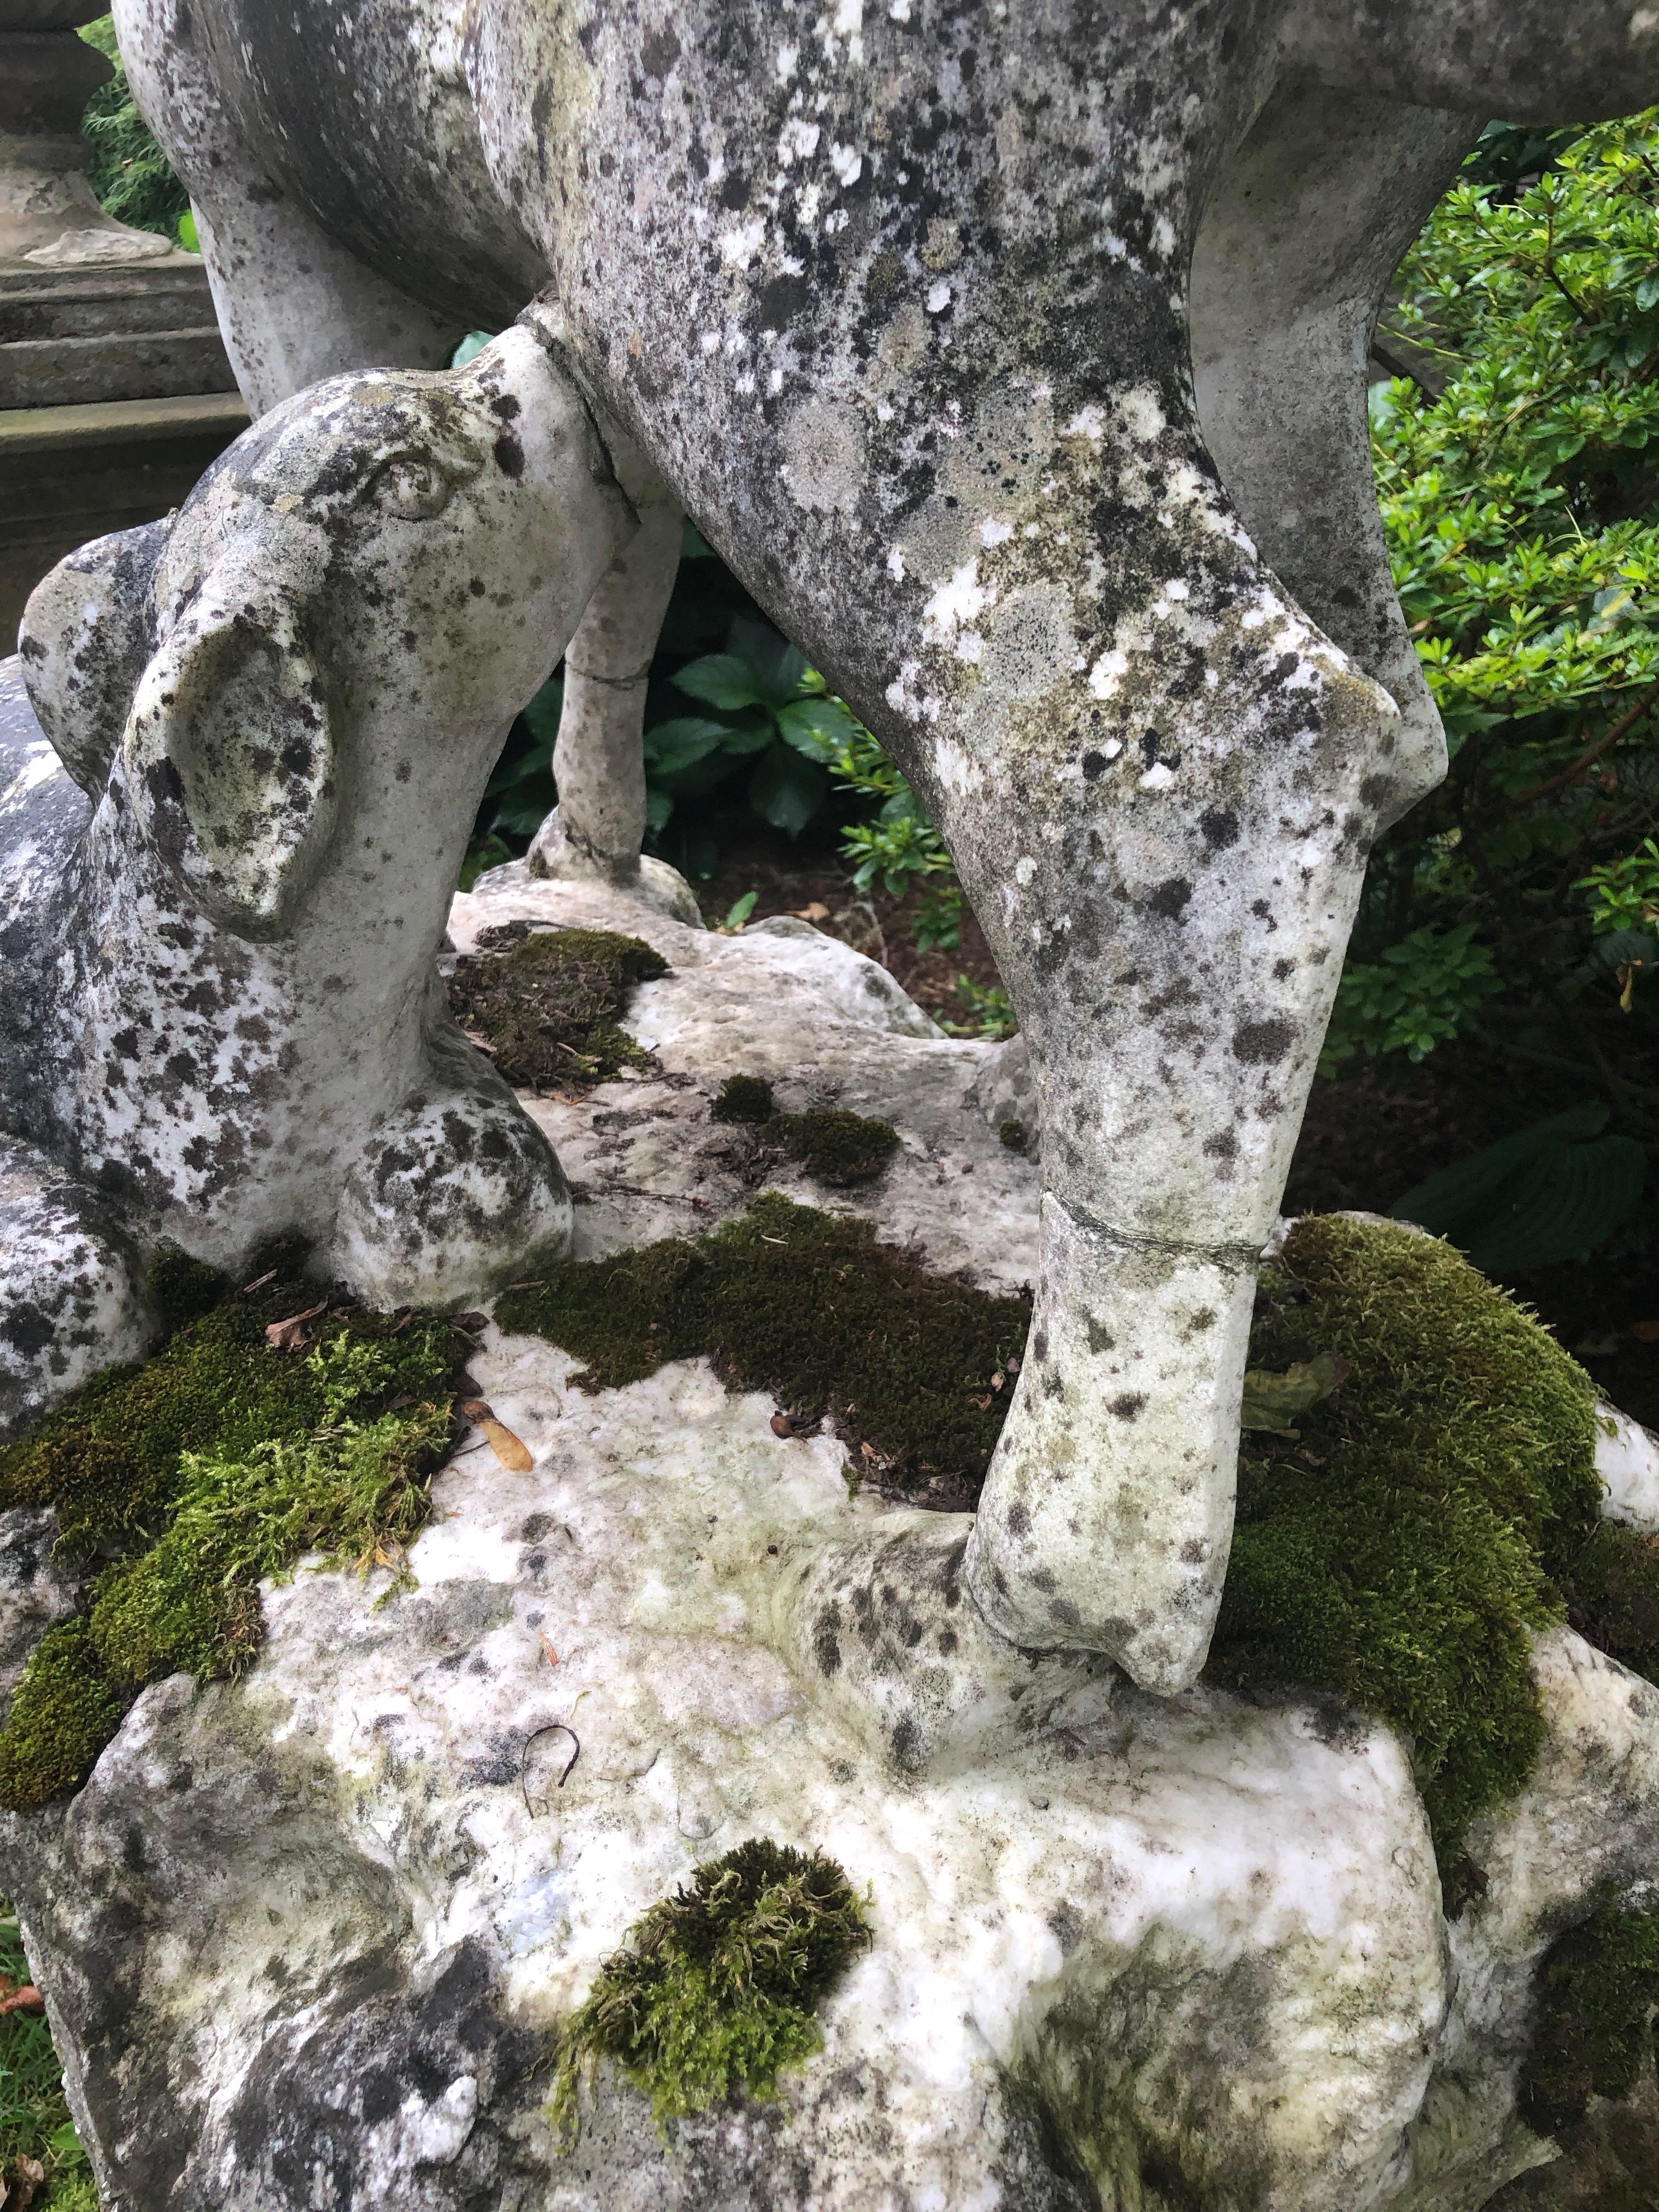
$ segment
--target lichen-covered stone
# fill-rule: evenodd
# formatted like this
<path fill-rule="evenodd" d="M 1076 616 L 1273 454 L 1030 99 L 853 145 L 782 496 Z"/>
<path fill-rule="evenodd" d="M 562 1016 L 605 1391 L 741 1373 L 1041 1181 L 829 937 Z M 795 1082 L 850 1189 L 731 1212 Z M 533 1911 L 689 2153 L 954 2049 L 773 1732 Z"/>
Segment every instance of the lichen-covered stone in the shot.
<path fill-rule="evenodd" d="M 289 390 L 286 283 L 296 279 L 356 359 L 430 359 L 431 316 L 551 280 L 531 318 L 566 349 L 665 546 L 678 501 L 890 749 L 945 832 L 1010 987 L 1040 1098 L 1046 1179 L 1040 1327 L 968 1561 L 976 1595 L 1007 1634 L 1109 1651 L 1146 1685 L 1178 1687 L 1200 1667 L 1224 1574 L 1251 1269 L 1282 1184 L 1372 836 L 1443 771 L 1443 738 L 1392 589 L 1368 465 L 1361 364 L 1392 267 L 1486 115 L 1619 112 L 1659 79 L 1652 12 L 1629 1 L 1380 9 L 1368 0 L 1006 11 L 697 0 L 622 0 L 592 16 L 536 0 L 303 5 L 276 25 L 254 0 L 123 0 L 119 20 L 138 94 L 192 191 L 250 390 Z M 663 568 L 641 553 L 598 594 L 569 702 L 571 820 L 541 850 L 565 872 L 627 870 L 640 817 L 635 639 L 660 599 Z M 1144 1387 L 1107 1389 L 1114 1360 Z"/>
<path fill-rule="evenodd" d="M 164 1237 L 232 1270 L 274 1235 L 312 1244 L 315 1267 L 380 1302 L 465 1302 L 568 1242 L 569 1194 L 546 1141 L 448 1017 L 434 963 L 467 827 L 512 714 L 543 678 L 631 518 L 574 388 L 534 338 L 515 331 L 450 375 L 377 373 L 333 381 L 271 413 L 221 457 L 175 518 L 86 547 L 49 575 L 30 600 L 19 659 L 0 672 L 0 917 L 9 977 L 0 1010 L 0 1127 L 32 1149 L 0 1167 L 11 1231 L 0 1274 L 0 1424 L 86 1372 L 86 1345 L 101 1331 L 106 1361 L 136 1349 L 148 1318 L 133 1306 L 132 1246 Z"/>

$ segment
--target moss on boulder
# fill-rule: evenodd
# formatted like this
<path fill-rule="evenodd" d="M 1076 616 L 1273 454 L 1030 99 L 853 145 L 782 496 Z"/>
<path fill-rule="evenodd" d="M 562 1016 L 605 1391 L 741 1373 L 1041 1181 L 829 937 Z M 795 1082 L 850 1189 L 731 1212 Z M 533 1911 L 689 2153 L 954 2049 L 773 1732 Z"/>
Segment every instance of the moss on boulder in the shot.
<path fill-rule="evenodd" d="M 448 1448 L 452 1404 L 470 1340 L 443 1316 L 376 1315 L 323 1297 L 293 1271 L 291 1255 L 240 1292 L 175 1254 L 160 1259 L 151 1281 L 157 1304 L 178 1322 L 169 1340 L 143 1365 L 98 1376 L 0 1452 L 0 1505 L 52 1505 L 59 1516 L 59 1549 L 84 1567 L 90 1612 L 51 1630 L 32 1656 L 0 1734 L 0 1808 L 23 1810 L 70 1794 L 80 1786 L 140 1686 L 175 1672 L 233 1677 L 248 1665 L 264 1632 L 257 1584 L 313 1548 L 359 1565 L 396 1564 L 426 1514 L 426 1477 Z"/>
<path fill-rule="evenodd" d="M 927 1272 L 897 1248 L 878 1243 L 869 1223 L 808 1209 L 768 1192 L 739 1219 L 699 1240 L 672 1239 L 592 1262 L 566 1263 L 538 1287 L 507 1292 L 495 1310 L 502 1328 L 543 1335 L 587 1364 L 576 1382 L 589 1390 L 637 1381 L 671 1360 L 706 1355 L 730 1389 L 770 1391 L 799 1427 L 826 1420 L 854 1448 L 860 1473 L 915 1502 L 943 1506 L 972 1505 L 1000 1428 L 1030 1316 L 1027 1298 L 995 1297 Z"/>
<path fill-rule="evenodd" d="M 1558 2136 L 1584 2118 L 1593 2094 L 1615 2100 L 1628 2097 L 1656 2047 L 1656 2017 L 1659 2015 L 1659 1916 L 1628 1911 L 1608 1900 L 1586 1922 L 1554 1942 L 1540 1967 L 1537 2020 L 1531 2046 L 1521 2073 L 1520 2106 L 1523 2118 L 1540 2134 Z"/>
<path fill-rule="evenodd" d="M 793 1114 L 776 1111 L 771 1085 L 758 1076 L 740 1074 L 726 1079 L 710 1106 L 711 1117 L 718 1121 L 755 1127 L 767 1144 L 792 1158 L 808 1176 L 831 1187 L 848 1187 L 876 1178 L 900 1147 L 896 1130 L 888 1122 L 841 1109 L 816 1109 Z"/>
<path fill-rule="evenodd" d="M 489 1053 L 502 1078 L 515 1087 L 539 1091 L 610 1080 L 624 1066 L 645 1065 L 647 1054 L 618 1024 L 635 984 L 669 973 L 667 962 L 641 939 L 592 929 L 532 930 L 529 923 L 519 921 L 480 932 L 477 953 L 459 958 L 447 988 L 451 1007 L 461 1026 Z"/>
<path fill-rule="evenodd" d="M 595 1984 L 562 2037 L 552 2112 L 568 2142 L 575 2134 L 577 2077 L 582 2066 L 608 2055 L 650 2099 L 658 2124 L 701 2111 L 739 2090 L 761 2100 L 775 2096 L 780 2074 L 822 2047 L 814 2008 L 868 1937 L 864 1906 L 834 1860 L 755 1838 L 694 1870 L 690 1884 L 650 1907 L 629 1932 L 626 1947 L 604 1962 Z"/>
<path fill-rule="evenodd" d="M 1530 1670 L 1530 1632 L 1562 1616 L 1561 1577 L 1596 1532 L 1599 1515 L 1592 1383 L 1535 1320 L 1443 1243 L 1395 1226 L 1332 1215 L 1297 1222 L 1277 1260 L 1263 1270 L 1252 1335 L 1251 1365 L 1260 1377 L 1326 1361 L 1340 1379 L 1276 1435 L 1246 1433 L 1241 1462 L 1238 1526 L 1209 1672 L 1235 1687 L 1272 1681 L 1326 1688 L 1389 1720 L 1407 1737 L 1443 1866 L 1471 1820 L 1522 1789 L 1534 1767 L 1544 1723 Z"/>

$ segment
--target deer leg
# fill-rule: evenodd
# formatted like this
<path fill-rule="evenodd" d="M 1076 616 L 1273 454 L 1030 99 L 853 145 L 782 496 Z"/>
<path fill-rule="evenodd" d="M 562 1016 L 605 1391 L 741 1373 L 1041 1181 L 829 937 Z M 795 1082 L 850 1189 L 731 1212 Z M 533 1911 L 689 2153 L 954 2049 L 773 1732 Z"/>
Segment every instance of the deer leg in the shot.
<path fill-rule="evenodd" d="M 276 181 L 260 173 L 254 154 L 224 107 L 210 59 L 198 45 L 211 31 L 177 0 L 121 0 L 116 27 L 136 99 L 189 189 L 218 319 L 239 387 L 254 417 L 326 376 L 376 365 L 434 368 L 447 365 L 464 327 L 410 296 L 329 236 Z"/>
<path fill-rule="evenodd" d="M 552 764 L 558 802 L 541 825 L 525 858 L 532 875 L 562 880 L 604 879 L 696 927 L 702 923 L 695 894 L 676 870 L 641 851 L 647 826 L 647 793 L 642 744 L 649 670 L 679 566 L 684 518 L 678 499 L 638 447 L 612 419 L 603 426 L 612 463 L 641 519 L 640 531 L 601 580 L 565 655 L 563 698 Z"/>

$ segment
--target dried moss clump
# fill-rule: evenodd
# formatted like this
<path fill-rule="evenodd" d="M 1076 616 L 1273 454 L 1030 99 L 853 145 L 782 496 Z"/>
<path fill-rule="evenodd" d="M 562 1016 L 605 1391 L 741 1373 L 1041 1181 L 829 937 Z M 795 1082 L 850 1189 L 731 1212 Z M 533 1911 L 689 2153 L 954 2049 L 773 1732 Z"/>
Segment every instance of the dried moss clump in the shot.
<path fill-rule="evenodd" d="M 541 1334 L 588 1364 L 575 1381 L 590 1390 L 641 1380 L 670 1360 L 707 1355 L 730 1389 L 770 1391 L 800 1428 L 825 1419 L 856 1449 L 860 1474 L 921 1504 L 954 1508 L 974 1504 L 1000 1431 L 1030 1315 L 1027 1297 L 998 1297 L 927 1272 L 897 1249 L 878 1242 L 868 1223 L 825 1213 L 765 1193 L 743 1218 L 701 1239 L 666 1241 L 592 1262 L 566 1263 L 538 1288 L 506 1293 L 495 1310 L 503 1328 Z"/>
<path fill-rule="evenodd" d="M 865 1909 L 835 1861 L 753 1838 L 694 1871 L 690 1886 L 652 1906 L 630 1930 L 626 1947 L 605 1962 L 593 1989 L 562 2038 L 553 2101 L 553 2114 L 568 2142 L 575 2135 L 577 2075 L 601 2057 L 611 2057 L 650 2100 L 659 2128 L 743 2090 L 759 2100 L 775 2096 L 780 2074 L 822 2047 L 814 2010 L 868 1936 Z"/>
<path fill-rule="evenodd" d="M 52 1629 L 32 1656 L 0 1735 L 0 1808 L 21 1810 L 60 1798 L 79 1787 L 139 1687 L 173 1672 L 234 1677 L 247 1666 L 264 1632 L 257 1584 L 313 1548 L 360 1565 L 395 1564 L 426 1515 L 426 1476 L 447 1448 L 451 1405 L 469 1342 L 442 1316 L 374 1315 L 319 1301 L 315 1287 L 281 1267 L 241 1293 L 167 1255 L 152 1283 L 162 1307 L 188 1314 L 216 1287 L 218 1303 L 184 1321 L 150 1362 L 97 1377 L 0 1452 L 0 1506 L 33 1503 L 58 1509 L 61 1550 L 82 1564 L 90 1583 L 90 1613 Z M 279 1349 L 267 1340 L 267 1327 L 282 1321 L 294 1341 Z"/>
<path fill-rule="evenodd" d="M 647 943 L 632 937 L 588 929 L 534 930 L 522 920 L 479 933 L 477 955 L 460 957 L 447 988 L 451 1007 L 461 1026 L 488 1051 L 501 1077 L 516 1087 L 538 1091 L 610 1080 L 624 1066 L 644 1065 L 647 1055 L 618 1024 L 635 984 L 668 973 L 668 963 Z"/>
<path fill-rule="evenodd" d="M 1584 2118 L 1592 2094 L 1614 2100 L 1627 2097 L 1635 2087 L 1647 2057 L 1656 2052 L 1656 2015 L 1659 2014 L 1659 1916 L 1627 1911 L 1611 1902 L 1553 1945 L 1540 1966 L 1538 2016 L 1532 2046 L 1521 2070 L 1520 2104 L 1522 2116 L 1539 2134 L 1557 2135 Z"/>
<path fill-rule="evenodd" d="M 887 1122 L 841 1110 L 815 1110 L 775 1116 L 767 1129 L 809 1176 L 831 1187 L 846 1187 L 872 1180 L 881 1173 L 898 1148 L 897 1132 Z"/>
<path fill-rule="evenodd" d="M 1406 1735 L 1443 1867 L 1474 1817 L 1522 1789 L 1532 1772 L 1544 1725 L 1529 1668 L 1529 1632 L 1562 1615 L 1558 1584 L 1598 1528 L 1593 1384 L 1538 1323 L 1444 1244 L 1397 1228 L 1332 1216 L 1298 1222 L 1276 1264 L 1262 1271 L 1249 1364 L 1266 1376 L 1328 1359 L 1340 1380 L 1276 1436 L 1247 1433 L 1241 1461 L 1238 1525 L 1210 1668 L 1212 1678 L 1236 1686 L 1276 1682 L 1323 1687 L 1389 1721 Z"/>

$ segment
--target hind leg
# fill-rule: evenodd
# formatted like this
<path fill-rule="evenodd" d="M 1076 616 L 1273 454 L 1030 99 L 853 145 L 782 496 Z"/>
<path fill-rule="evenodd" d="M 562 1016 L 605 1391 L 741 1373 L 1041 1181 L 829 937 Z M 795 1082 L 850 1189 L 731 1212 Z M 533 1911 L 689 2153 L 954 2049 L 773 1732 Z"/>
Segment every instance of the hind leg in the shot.
<path fill-rule="evenodd" d="M 264 176 L 221 97 L 195 26 L 178 0 L 125 0 L 117 12 L 117 31 L 136 99 L 189 188 L 220 326 L 240 390 L 254 417 L 325 376 L 367 367 L 440 368 L 447 363 L 464 331 L 398 289 L 324 232 L 276 182 Z"/>

